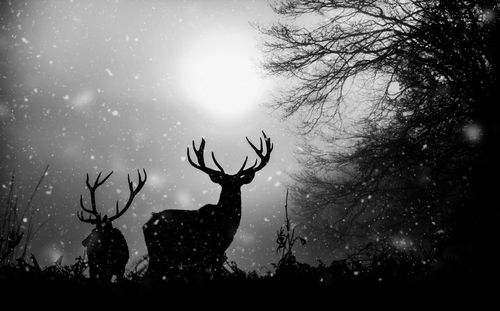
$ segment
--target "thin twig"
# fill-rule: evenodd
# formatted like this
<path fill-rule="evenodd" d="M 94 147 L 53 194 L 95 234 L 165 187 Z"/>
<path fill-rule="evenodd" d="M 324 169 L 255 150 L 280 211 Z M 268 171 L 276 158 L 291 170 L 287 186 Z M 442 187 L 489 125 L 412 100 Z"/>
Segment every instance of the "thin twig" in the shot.
<path fill-rule="evenodd" d="M 25 258 L 28 246 L 31 240 L 32 234 L 34 211 L 35 210 L 31 209 L 31 204 L 36 193 L 37 193 L 38 189 L 42 182 L 49 168 L 49 165 L 47 165 L 36 186 L 34 189 L 25 209 L 21 218 L 21 222 L 25 214 L 28 209 L 30 209 L 30 216 L 28 228 L 22 253 L 21 258 Z"/>

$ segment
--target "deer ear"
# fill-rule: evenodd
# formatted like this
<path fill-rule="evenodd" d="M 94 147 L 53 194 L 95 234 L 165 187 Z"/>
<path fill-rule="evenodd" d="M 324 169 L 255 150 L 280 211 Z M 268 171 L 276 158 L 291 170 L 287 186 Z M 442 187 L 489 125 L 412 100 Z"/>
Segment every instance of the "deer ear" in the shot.
<path fill-rule="evenodd" d="M 241 176 L 240 178 L 240 182 L 244 184 L 248 184 L 252 182 L 255 176 L 255 174 L 254 172 L 250 172 L 246 174 Z"/>

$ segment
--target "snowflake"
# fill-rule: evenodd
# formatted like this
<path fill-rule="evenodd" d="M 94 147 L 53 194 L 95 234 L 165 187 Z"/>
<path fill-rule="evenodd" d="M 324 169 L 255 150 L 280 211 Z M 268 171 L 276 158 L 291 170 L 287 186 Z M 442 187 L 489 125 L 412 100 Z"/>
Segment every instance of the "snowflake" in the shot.
<path fill-rule="evenodd" d="M 482 135 L 482 129 L 479 125 L 475 124 L 467 124 L 463 129 L 464 135 L 467 140 L 467 141 L 472 142 L 472 143 L 477 142 L 481 139 Z"/>

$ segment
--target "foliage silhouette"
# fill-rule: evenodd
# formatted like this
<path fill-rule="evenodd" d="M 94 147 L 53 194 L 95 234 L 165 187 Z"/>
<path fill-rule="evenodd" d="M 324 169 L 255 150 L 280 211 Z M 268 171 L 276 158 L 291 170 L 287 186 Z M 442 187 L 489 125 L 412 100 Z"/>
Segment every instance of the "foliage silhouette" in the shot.
<path fill-rule="evenodd" d="M 316 267 L 294 260 L 292 268 L 289 261 L 280 260 L 275 266 L 277 272 L 260 275 L 254 271 L 250 272 L 243 271 L 233 262 L 226 262 L 225 273 L 220 274 L 218 278 L 199 278 L 187 271 L 182 274 L 182 279 L 169 278 L 164 280 L 153 280 L 145 273 L 148 263 L 148 256 L 139 257 L 121 281 L 113 283 L 101 282 L 87 277 L 84 272 L 88 266 L 83 257 L 78 257 L 72 265 L 63 265 L 61 257 L 53 264 L 45 268 L 39 266 L 34 255 L 29 262 L 21 259 L 16 263 L 0 266 L 0 284 L 3 293 L 12 299 L 27 292 L 36 301 L 50 301 L 47 297 L 57 297 L 57 303 L 67 298 L 69 303 L 83 294 L 93 298 L 91 303 L 111 303 L 116 307 L 122 304 L 129 306 L 133 303 L 138 303 L 143 306 L 147 304 L 155 304 L 166 299 L 170 302 L 193 302 L 193 297 L 197 297 L 194 302 L 206 304 L 224 292 L 224 298 L 240 302 L 250 295 L 257 295 L 256 303 L 276 302 L 283 306 L 289 303 L 296 306 L 300 302 L 314 297 L 317 301 L 329 301 L 333 299 L 338 303 L 345 301 L 352 304 L 351 299 L 362 297 L 367 299 L 371 297 L 384 300 L 411 299 L 419 295 L 431 299 L 438 292 L 442 299 L 447 291 L 455 295 L 465 289 L 456 286 L 455 279 L 450 275 L 438 276 L 433 271 L 431 261 L 424 261 L 412 251 L 396 251 L 388 249 L 385 243 L 372 243 L 341 260 L 335 260 L 329 266 L 320 261 Z M 471 290 L 467 288 L 467 294 L 461 297 L 471 297 Z M 477 284 L 476 288 L 483 289 L 482 284 Z M 91 302 L 86 300 L 81 303 Z"/>
<path fill-rule="evenodd" d="M 276 275 L 296 274 L 302 270 L 306 270 L 302 272 L 307 272 L 307 265 L 304 265 L 298 262 L 293 252 L 293 247 L 298 240 L 302 245 L 306 245 L 306 239 L 295 235 L 295 228 L 292 228 L 292 225 L 288 215 L 288 190 L 287 188 L 284 208 L 285 210 L 285 223 L 280 228 L 277 233 L 277 237 L 276 241 L 277 245 L 276 252 L 280 254 L 280 258 L 277 264 L 273 264 L 276 269 Z"/>
<path fill-rule="evenodd" d="M 498 160 L 498 120 L 500 116 L 496 100 L 498 96 L 498 25 L 499 7 L 497 1 L 400 1 L 390 0 L 368 1 L 329 1 L 299 0 L 278 2 L 274 7 L 276 13 L 289 20 L 261 30 L 265 37 L 264 48 L 268 56 L 265 66 L 269 73 L 289 77 L 297 83 L 274 103 L 287 117 L 306 111 L 303 128 L 307 133 L 315 129 L 321 143 L 315 144 L 312 138 L 305 143 L 302 161 L 303 171 L 295 176 L 296 183 L 291 196 L 300 208 L 301 219 L 313 233 L 323 236 L 325 244 L 339 250 L 349 247 L 360 247 L 374 241 L 381 241 L 390 246 L 393 237 L 401 235 L 421 251 L 442 258 L 448 253 L 455 253 L 466 264 L 485 267 L 495 267 L 491 246 L 497 213 L 493 207 L 500 205 L 494 187 L 499 171 Z M 360 90 L 371 85 L 372 93 L 356 100 L 366 106 L 358 122 L 347 127 L 348 89 L 355 83 Z M 315 17 L 319 18 L 317 23 L 301 23 Z"/>
<path fill-rule="evenodd" d="M 188 276 L 213 277 L 223 272 L 223 265 L 226 261 L 225 251 L 232 242 L 240 223 L 241 215 L 241 187 L 253 181 L 256 172 L 264 168 L 269 161 L 273 146 L 270 140 L 263 131 L 264 145 L 261 137 L 259 149 L 246 138 L 248 142 L 259 158 L 252 166 L 246 168 L 248 156 L 239 171 L 233 175 L 227 174 L 218 162 L 212 151 L 212 158 L 218 170 L 208 168 L 205 163 L 204 154 L 205 141 L 203 138 L 198 150 L 193 140 L 193 149 L 197 159 L 197 163 L 193 162 L 188 147 L 187 154 L 190 164 L 208 175 L 213 182 L 222 186 L 219 202 L 215 204 L 208 204 L 195 211 L 181 210 L 167 210 L 153 214 L 150 220 L 143 227 L 144 234 L 149 257 L 149 272 L 150 276 L 175 278 Z"/>
<path fill-rule="evenodd" d="M 34 227 L 35 218 L 37 210 L 33 208 L 33 201 L 50 167 L 47 165 L 34 188 L 23 210 L 18 205 L 19 197 L 15 190 L 15 172 L 12 173 L 7 196 L 2 204 L 0 212 L 0 264 L 8 264 L 14 262 L 19 259 L 25 260 L 27 252 L 33 239 L 39 231 L 51 218 L 47 218 Z M 22 243 L 24 237 L 24 242 Z"/>

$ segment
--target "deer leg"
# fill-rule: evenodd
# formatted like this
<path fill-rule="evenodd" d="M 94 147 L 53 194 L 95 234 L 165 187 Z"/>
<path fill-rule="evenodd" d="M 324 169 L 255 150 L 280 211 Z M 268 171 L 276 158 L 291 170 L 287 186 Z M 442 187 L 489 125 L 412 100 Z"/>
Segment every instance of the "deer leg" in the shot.
<path fill-rule="evenodd" d="M 120 282 L 124 280 L 125 268 L 125 266 L 121 266 L 117 269 L 116 278 L 117 282 Z"/>
<path fill-rule="evenodd" d="M 203 268 L 204 272 L 210 276 L 212 278 L 216 277 L 220 275 L 222 271 L 224 262 L 225 262 L 226 258 L 225 254 L 220 255 L 218 254 L 211 254 L 207 256 L 203 262 Z"/>
<path fill-rule="evenodd" d="M 93 263 L 89 263 L 89 274 L 91 279 L 95 280 L 97 277 L 96 268 L 94 264 Z"/>

